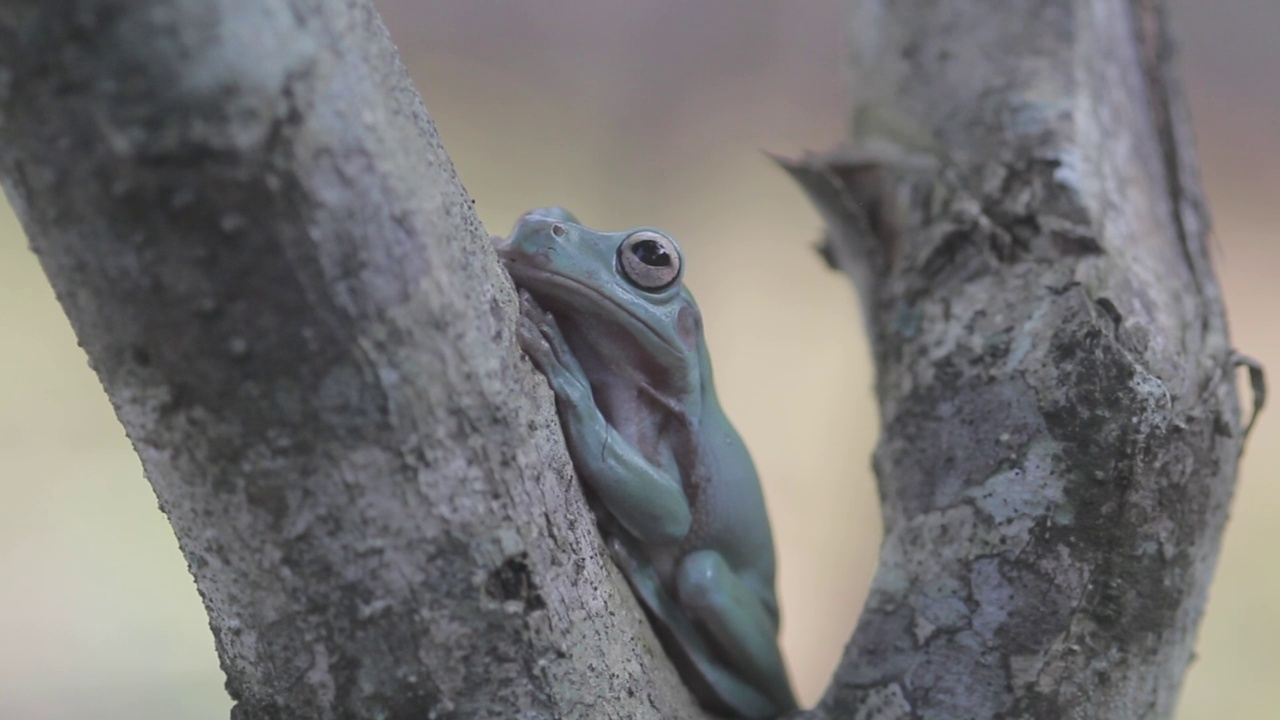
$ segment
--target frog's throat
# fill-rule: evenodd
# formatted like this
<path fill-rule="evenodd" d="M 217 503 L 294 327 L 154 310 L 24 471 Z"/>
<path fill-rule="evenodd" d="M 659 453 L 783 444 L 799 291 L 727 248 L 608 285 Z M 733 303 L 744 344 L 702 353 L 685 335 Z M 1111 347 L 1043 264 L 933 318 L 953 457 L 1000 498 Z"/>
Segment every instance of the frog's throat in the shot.
<path fill-rule="evenodd" d="M 676 358 L 688 356 L 688 350 L 678 338 L 672 337 L 650 319 L 640 314 L 623 304 L 617 302 L 608 294 L 568 276 L 549 271 L 512 264 L 507 267 L 508 271 L 519 284 L 537 297 L 540 291 L 547 291 L 554 295 L 556 290 L 561 290 L 560 296 L 590 296 L 600 304 L 606 304 L 618 310 L 646 332 Z"/>

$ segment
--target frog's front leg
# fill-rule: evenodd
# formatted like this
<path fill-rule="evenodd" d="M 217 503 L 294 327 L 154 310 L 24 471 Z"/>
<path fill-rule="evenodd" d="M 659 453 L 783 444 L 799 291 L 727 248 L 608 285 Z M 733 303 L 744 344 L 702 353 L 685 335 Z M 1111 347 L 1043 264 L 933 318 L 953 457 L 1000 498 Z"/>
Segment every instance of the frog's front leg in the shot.
<path fill-rule="evenodd" d="M 518 333 L 521 347 L 547 379 L 557 401 L 563 430 L 577 471 L 596 493 L 609 511 L 627 530 L 646 544 L 663 545 L 676 543 L 687 534 L 692 520 L 690 507 L 679 482 L 653 465 L 632 445 L 609 425 L 596 405 L 589 381 L 552 316 L 541 308 L 523 289 L 520 293 L 522 312 Z"/>
<path fill-rule="evenodd" d="M 716 550 L 698 550 L 683 557 L 677 571 L 677 593 L 680 604 L 688 615 L 702 624 L 723 652 L 719 653 L 736 672 L 761 691 L 776 705 L 770 717 L 796 708 L 776 639 L 776 621 L 757 594 L 748 587 Z M 732 703 L 736 687 L 723 688 L 721 693 Z"/>

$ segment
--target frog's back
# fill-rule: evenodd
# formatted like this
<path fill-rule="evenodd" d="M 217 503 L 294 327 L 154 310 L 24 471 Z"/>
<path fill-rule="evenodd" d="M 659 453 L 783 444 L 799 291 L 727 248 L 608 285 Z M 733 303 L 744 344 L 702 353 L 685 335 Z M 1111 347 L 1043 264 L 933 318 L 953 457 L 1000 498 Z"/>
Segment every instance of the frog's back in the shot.
<path fill-rule="evenodd" d="M 770 525 L 762 491 L 754 464 L 744 443 L 721 409 L 712 386 L 708 361 L 704 356 L 704 395 L 699 431 L 700 465 L 707 476 L 699 480 L 700 489 L 693 506 L 695 534 L 688 539 L 686 550 L 711 549 L 719 551 L 729 565 L 765 599 L 774 603 L 775 556 Z"/>

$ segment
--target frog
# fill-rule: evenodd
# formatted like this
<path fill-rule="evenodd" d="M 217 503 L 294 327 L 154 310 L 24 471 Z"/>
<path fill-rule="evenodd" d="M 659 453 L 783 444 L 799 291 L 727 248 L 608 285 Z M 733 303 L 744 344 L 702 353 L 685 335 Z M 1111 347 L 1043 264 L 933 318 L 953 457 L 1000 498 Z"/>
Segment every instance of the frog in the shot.
<path fill-rule="evenodd" d="M 670 235 L 652 226 L 608 233 L 587 228 L 564 207 L 547 207 L 524 213 L 506 239 L 495 239 L 499 257 L 516 286 L 521 308 L 515 335 L 521 349 L 550 385 L 570 456 L 607 547 L 685 683 L 705 709 L 728 717 L 769 720 L 797 708 L 778 642 L 779 621 L 772 533 L 757 471 L 743 440 L 728 420 L 717 397 L 699 308 L 684 282 L 683 250 Z"/>

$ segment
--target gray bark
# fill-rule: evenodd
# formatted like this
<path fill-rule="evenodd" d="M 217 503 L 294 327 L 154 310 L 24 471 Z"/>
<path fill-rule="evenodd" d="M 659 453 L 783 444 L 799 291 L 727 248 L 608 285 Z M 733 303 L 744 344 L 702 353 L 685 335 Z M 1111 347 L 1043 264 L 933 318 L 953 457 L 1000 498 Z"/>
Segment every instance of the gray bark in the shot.
<path fill-rule="evenodd" d="M 237 718 L 681 718 L 698 714 L 605 554 L 570 467 L 545 384 L 521 356 L 513 339 L 516 299 L 390 40 L 368 1 L 240 2 L 233 0 L 17 0 L 0 4 L 0 176 L 24 229 L 141 459 L 206 605 Z"/>
<path fill-rule="evenodd" d="M 810 718 L 1166 718 L 1172 716 L 1219 547 L 1243 438 L 1221 297 L 1210 267 L 1206 219 L 1185 106 L 1171 66 L 1165 18 L 1153 0 L 893 0 L 864 0 L 852 14 L 853 147 L 786 164 L 828 223 L 827 256 L 856 280 L 864 304 L 875 355 L 883 433 L 874 457 L 886 533 L 870 597 L 830 688 Z"/>
<path fill-rule="evenodd" d="M 233 0 L 16 0 L 0 5 L 0 179 L 142 461 L 203 596 L 238 718 L 698 717 L 599 541 L 565 453 L 548 392 L 514 345 L 515 299 L 419 100 L 370 5 L 362 0 L 246 3 Z M 887 529 L 880 570 L 862 620 L 816 718 L 1168 718 L 1187 662 L 1217 549 L 1242 439 L 1223 312 L 1205 246 L 1206 222 L 1183 104 L 1171 71 L 1163 21 L 1148 2 L 1117 0 L 870 0 L 853 4 L 854 148 L 790 164 L 829 222 L 829 257 L 859 282 L 876 356 L 885 432 L 875 457 Z"/>

